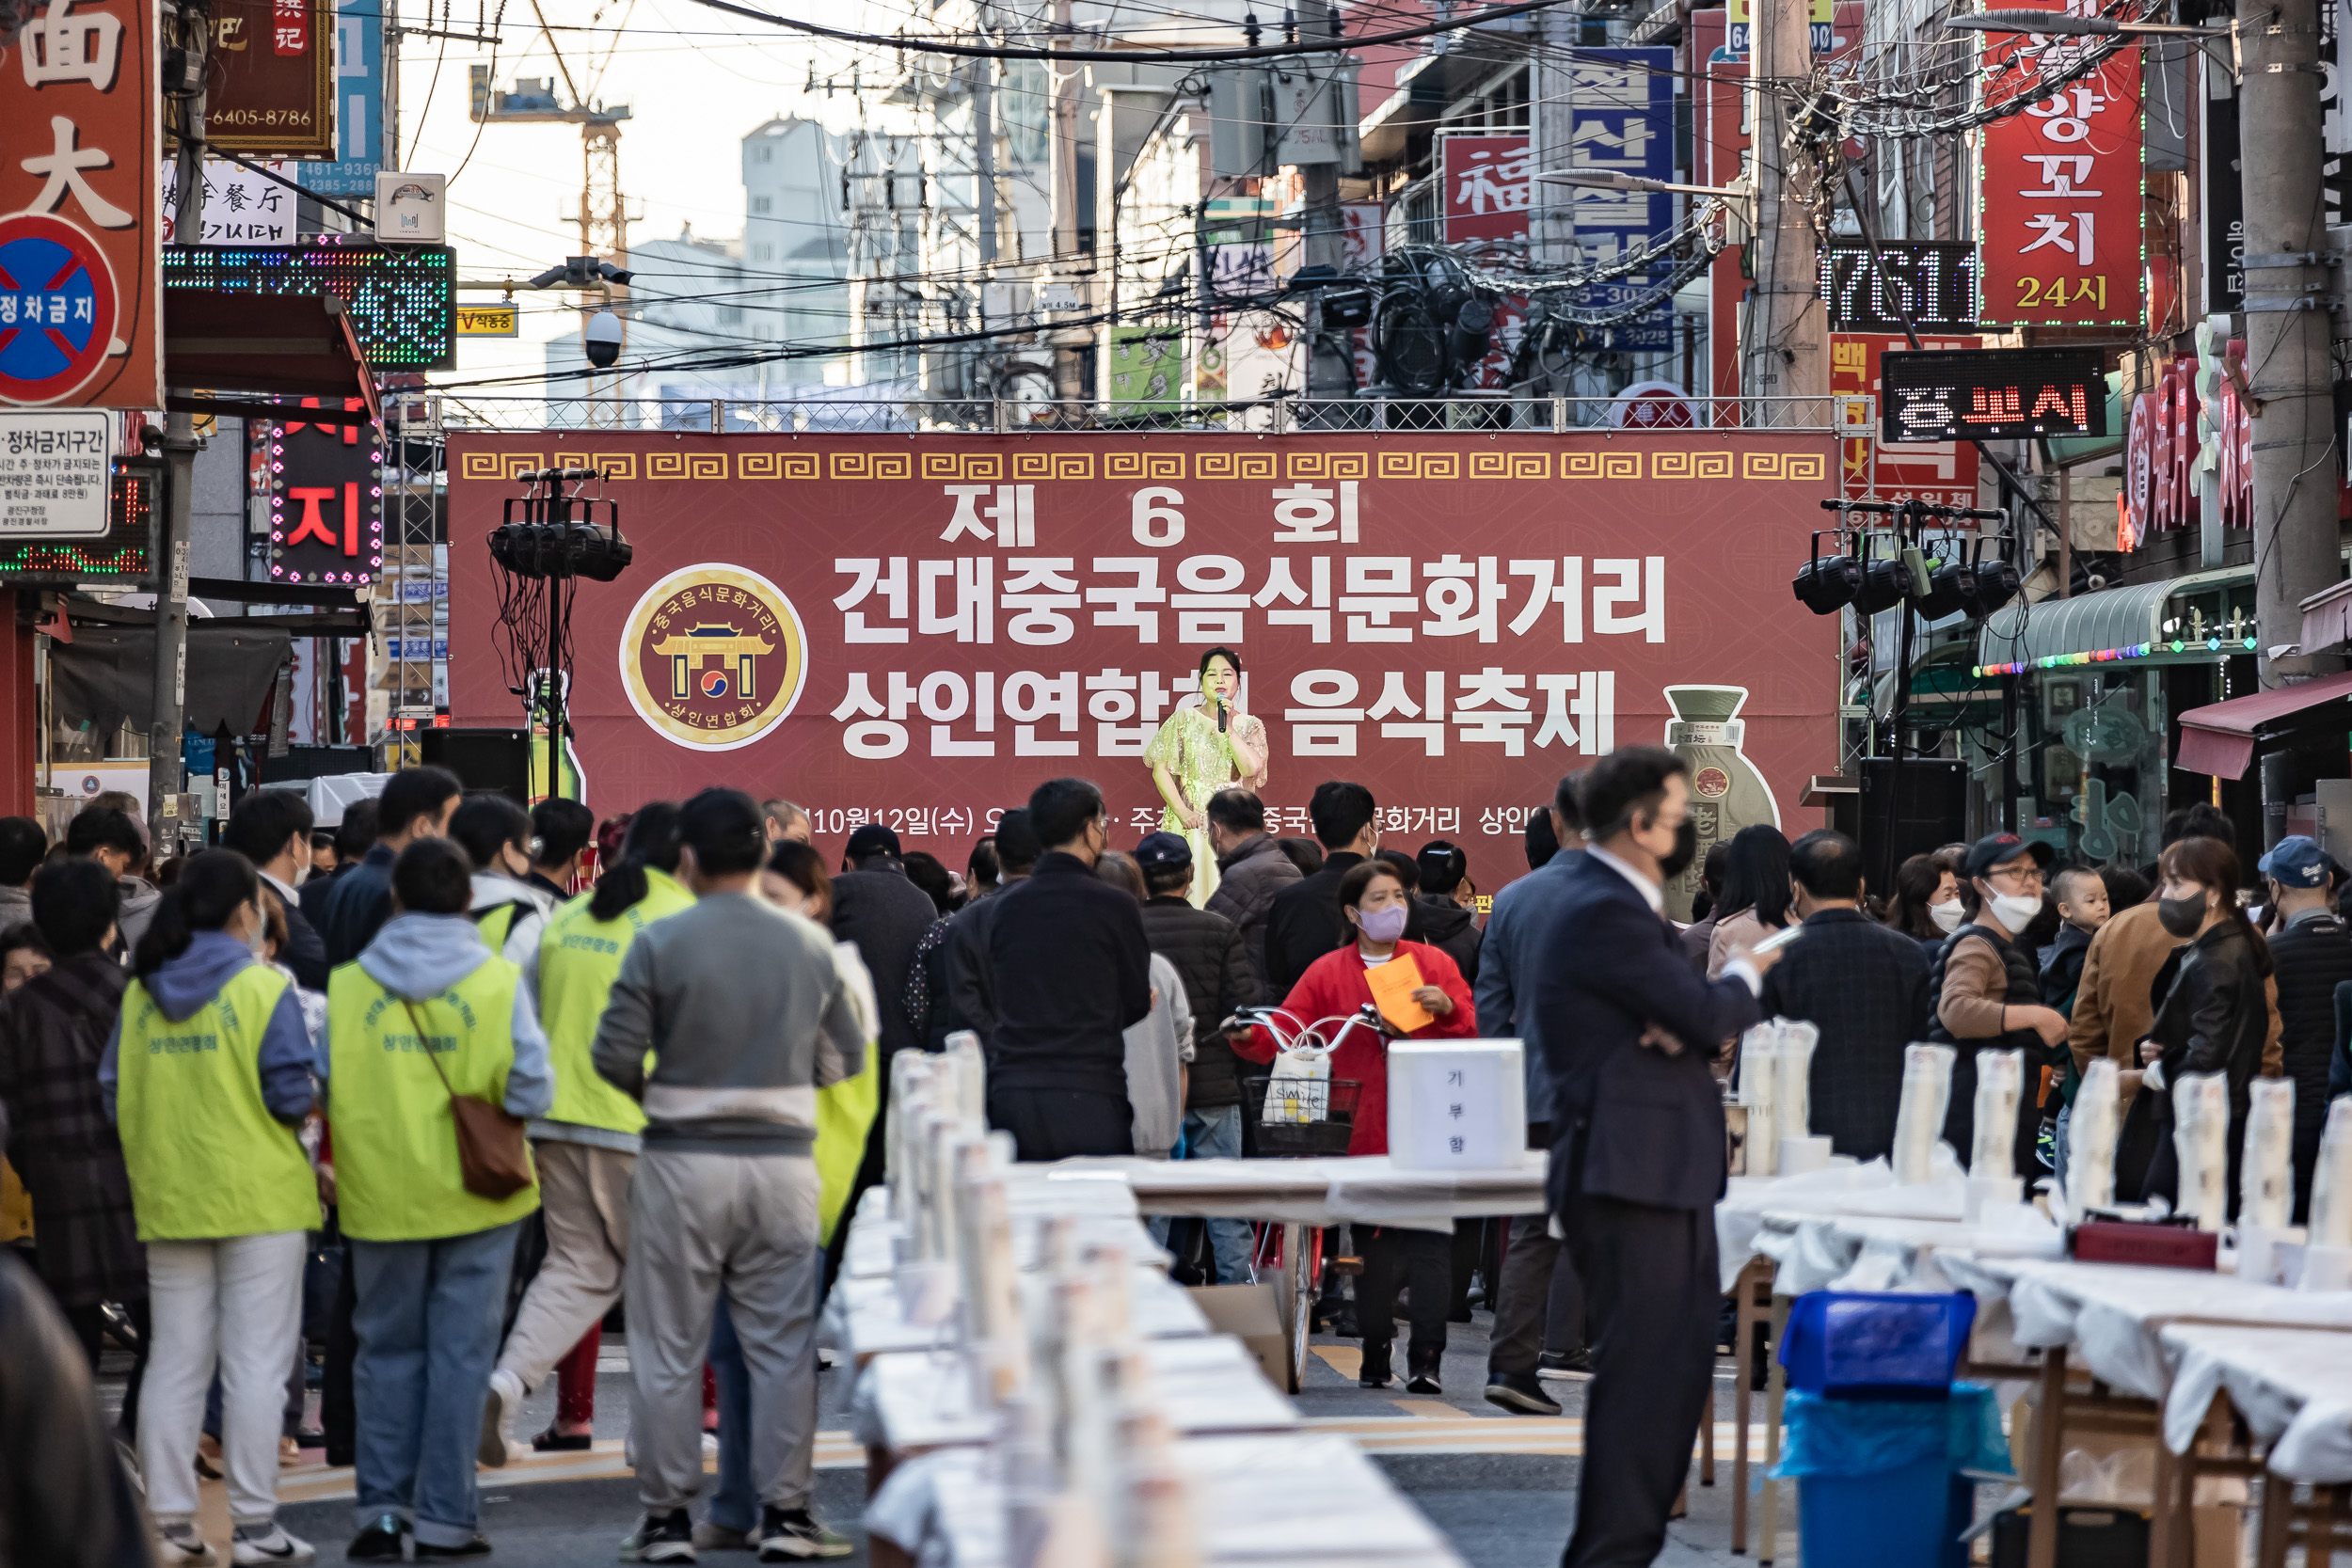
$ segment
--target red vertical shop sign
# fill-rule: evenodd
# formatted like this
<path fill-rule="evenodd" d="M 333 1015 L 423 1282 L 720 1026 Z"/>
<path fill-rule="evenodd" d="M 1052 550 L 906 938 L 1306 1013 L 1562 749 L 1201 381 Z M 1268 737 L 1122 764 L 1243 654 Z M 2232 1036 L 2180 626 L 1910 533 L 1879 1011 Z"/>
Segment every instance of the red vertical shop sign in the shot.
<path fill-rule="evenodd" d="M 0 169 L 0 404 L 150 409 L 161 403 L 160 247 L 157 234 L 160 142 L 156 15 L 151 0 L 48 0 L 0 60 L 0 126 L 8 127 Z"/>
<path fill-rule="evenodd" d="M 2108 51 L 2095 70 L 1982 129 L 1979 138 L 1983 321 L 1989 324 L 2140 326 L 2145 309 L 2140 54 L 2127 40 L 1987 33 L 1983 74 L 1997 106 L 2017 93 L 2016 82 L 2069 76 L 2091 51 Z M 2084 0 L 2037 1 L 2030 8 L 2090 15 Z"/>
<path fill-rule="evenodd" d="M 1520 239 L 1527 237 L 1532 179 L 1528 135 L 1523 134 L 1501 135 L 1449 135 L 1442 139 L 1441 168 L 1443 227 L 1446 244 L 1458 244 L 1472 240 Z"/>
<path fill-rule="evenodd" d="M 1979 456 L 1972 442 L 1886 443 L 1867 436 L 1840 440 L 1841 488 L 1848 498 L 1861 498 L 1875 488 L 1877 499 L 1897 501 L 1915 499 L 1962 507 L 1975 506 Z M 1833 393 L 1880 396 L 1883 354 L 1912 347 L 1903 335 L 1833 333 L 1830 385 Z M 1925 351 L 1974 350 L 1983 345 L 1978 335 L 1921 336 L 1918 347 Z"/>

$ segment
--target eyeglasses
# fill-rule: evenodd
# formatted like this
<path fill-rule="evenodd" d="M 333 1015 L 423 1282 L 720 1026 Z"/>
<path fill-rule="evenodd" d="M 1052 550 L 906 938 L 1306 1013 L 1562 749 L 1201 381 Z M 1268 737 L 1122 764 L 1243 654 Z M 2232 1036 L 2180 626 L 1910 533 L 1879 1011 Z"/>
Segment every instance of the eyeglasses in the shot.
<path fill-rule="evenodd" d="M 2044 875 L 2039 866 L 2028 864 L 1997 867 L 1985 874 L 1986 880 L 1993 880 L 2006 878 L 2015 879 L 2015 885 L 2042 885 Z"/>

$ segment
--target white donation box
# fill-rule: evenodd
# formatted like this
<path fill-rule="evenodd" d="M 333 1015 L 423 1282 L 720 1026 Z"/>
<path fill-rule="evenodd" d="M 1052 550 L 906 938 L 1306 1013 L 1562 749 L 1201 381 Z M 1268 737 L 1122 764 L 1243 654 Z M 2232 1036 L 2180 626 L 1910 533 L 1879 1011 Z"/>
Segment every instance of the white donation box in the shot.
<path fill-rule="evenodd" d="M 1517 1039 L 1391 1040 L 1387 1048 L 1389 1150 L 1392 1164 L 1400 1170 L 1455 1171 L 1518 1170 L 1526 1150 L 1526 1099 L 1522 1043 Z"/>

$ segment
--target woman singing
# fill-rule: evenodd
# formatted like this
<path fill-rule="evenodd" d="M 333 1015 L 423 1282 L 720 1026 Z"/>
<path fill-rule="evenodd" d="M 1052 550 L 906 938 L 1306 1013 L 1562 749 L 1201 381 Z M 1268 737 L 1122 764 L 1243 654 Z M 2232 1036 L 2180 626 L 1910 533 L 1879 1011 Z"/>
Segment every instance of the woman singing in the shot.
<path fill-rule="evenodd" d="M 1160 828 L 1185 836 L 1192 847 L 1196 871 L 1188 896 L 1195 907 L 1203 907 L 1217 884 L 1216 861 L 1209 843 L 1204 814 L 1210 796 L 1234 784 L 1262 794 L 1266 781 L 1270 748 L 1262 721 L 1240 710 L 1236 701 L 1242 661 L 1232 650 L 1220 646 L 1205 652 L 1200 665 L 1200 706 L 1180 706 L 1168 717 L 1143 753 L 1167 806 Z"/>

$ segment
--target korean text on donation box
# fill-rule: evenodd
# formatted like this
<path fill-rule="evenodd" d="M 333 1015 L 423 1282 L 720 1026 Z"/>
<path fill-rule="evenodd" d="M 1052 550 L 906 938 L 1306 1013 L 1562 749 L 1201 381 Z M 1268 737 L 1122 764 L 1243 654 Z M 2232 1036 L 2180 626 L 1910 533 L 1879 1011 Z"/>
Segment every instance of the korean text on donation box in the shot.
<path fill-rule="evenodd" d="M 1390 1155 L 1397 1168 L 1422 1170 L 1516 1170 L 1525 1155 L 1525 1099 L 1522 1043 L 1515 1040 L 1393 1040 L 1388 1046 Z"/>

